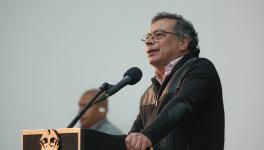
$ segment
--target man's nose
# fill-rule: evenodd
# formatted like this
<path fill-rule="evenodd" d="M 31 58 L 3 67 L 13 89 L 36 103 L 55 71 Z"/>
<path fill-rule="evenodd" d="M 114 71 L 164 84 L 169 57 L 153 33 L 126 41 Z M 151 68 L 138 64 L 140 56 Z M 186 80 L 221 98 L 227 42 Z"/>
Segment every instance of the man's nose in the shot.
<path fill-rule="evenodd" d="M 154 42 L 153 36 L 150 36 L 150 37 L 146 39 L 145 44 L 147 45 L 154 44 L 155 40 Z"/>

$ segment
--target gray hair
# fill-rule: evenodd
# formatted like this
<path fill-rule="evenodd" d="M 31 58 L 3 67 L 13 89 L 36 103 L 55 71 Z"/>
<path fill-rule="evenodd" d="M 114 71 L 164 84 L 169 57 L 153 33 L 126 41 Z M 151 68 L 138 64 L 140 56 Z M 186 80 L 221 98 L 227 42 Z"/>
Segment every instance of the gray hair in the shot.
<path fill-rule="evenodd" d="M 151 23 L 152 24 L 157 21 L 161 19 L 166 19 L 164 18 L 172 19 L 176 20 L 176 23 L 174 29 L 179 35 L 179 38 L 184 37 L 184 36 L 189 38 L 190 40 L 190 44 L 189 42 L 188 48 L 192 54 L 193 53 L 196 57 L 197 56 L 198 58 L 200 51 L 198 44 L 199 40 L 198 38 L 198 34 L 195 30 L 192 23 L 184 18 L 180 15 L 166 12 L 159 12 L 157 15 L 152 18 Z"/>

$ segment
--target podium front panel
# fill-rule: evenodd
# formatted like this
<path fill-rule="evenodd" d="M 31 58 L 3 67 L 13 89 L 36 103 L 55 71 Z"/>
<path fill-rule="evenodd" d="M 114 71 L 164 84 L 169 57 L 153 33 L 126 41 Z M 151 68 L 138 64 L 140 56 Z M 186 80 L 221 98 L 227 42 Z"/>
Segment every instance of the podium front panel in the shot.
<path fill-rule="evenodd" d="M 112 135 L 89 129 L 71 128 L 63 128 L 59 129 L 51 129 L 43 130 L 45 129 L 37 130 L 22 130 L 22 150 L 126 150 L 125 143 L 124 143 L 126 135 Z"/>
<path fill-rule="evenodd" d="M 57 150 L 81 150 L 80 147 L 81 137 L 81 133 L 79 128 L 62 128 L 60 129 L 52 130 L 54 129 L 29 130 L 23 130 L 22 133 L 22 150 L 50 150 L 48 149 Z"/>

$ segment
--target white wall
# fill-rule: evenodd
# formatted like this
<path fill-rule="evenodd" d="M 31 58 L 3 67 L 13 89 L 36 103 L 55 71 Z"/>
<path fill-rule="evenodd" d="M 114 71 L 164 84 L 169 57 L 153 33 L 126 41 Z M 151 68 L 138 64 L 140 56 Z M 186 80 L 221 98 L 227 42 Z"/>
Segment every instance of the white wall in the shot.
<path fill-rule="evenodd" d="M 104 81 L 114 84 L 119 81 L 126 70 L 133 66 L 137 66 L 143 70 L 144 74 L 142 80 L 136 85 L 126 87 L 110 98 L 110 110 L 109 119 L 127 133 L 137 113 L 139 100 L 143 90 L 147 87 L 154 72 L 152 67 L 148 65 L 144 51 L 144 45 L 139 39 L 148 31 L 150 19 L 159 11 L 168 11 L 182 14 L 187 19 L 191 20 L 199 33 L 201 52 L 201 57 L 206 57 L 212 60 L 216 66 L 222 80 L 226 118 L 226 150 L 257 150 L 264 149 L 263 142 L 264 136 L 263 98 L 262 90 L 264 72 L 262 65 L 264 25 L 263 8 L 263 0 L 221 0 L 187 1 L 167 0 L 158 1 L 150 0 L 135 0 L 131 1 L 117 0 L 91 0 L 87 1 L 39 0 L 0 0 L 0 120 L 0 137 L 1 149 L 19 149 L 21 142 L 20 134 L 22 129 L 59 128 L 67 126 L 75 115 L 78 109 L 77 102 L 81 94 L 88 88 L 98 88 Z"/>

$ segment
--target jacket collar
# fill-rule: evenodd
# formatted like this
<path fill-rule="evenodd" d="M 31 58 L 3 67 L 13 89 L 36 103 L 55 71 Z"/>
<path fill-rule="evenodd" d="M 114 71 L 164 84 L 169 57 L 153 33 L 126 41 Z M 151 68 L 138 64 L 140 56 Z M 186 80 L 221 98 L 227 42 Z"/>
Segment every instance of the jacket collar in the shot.
<path fill-rule="evenodd" d="M 166 86 L 173 75 L 185 62 L 192 58 L 197 57 L 191 53 L 189 53 L 185 55 L 184 54 L 183 58 L 181 58 L 179 62 L 175 65 L 170 74 L 167 76 L 161 86 L 160 84 L 154 76 L 151 80 L 153 84 L 155 89 L 158 93 L 158 98 L 159 98 Z"/>

